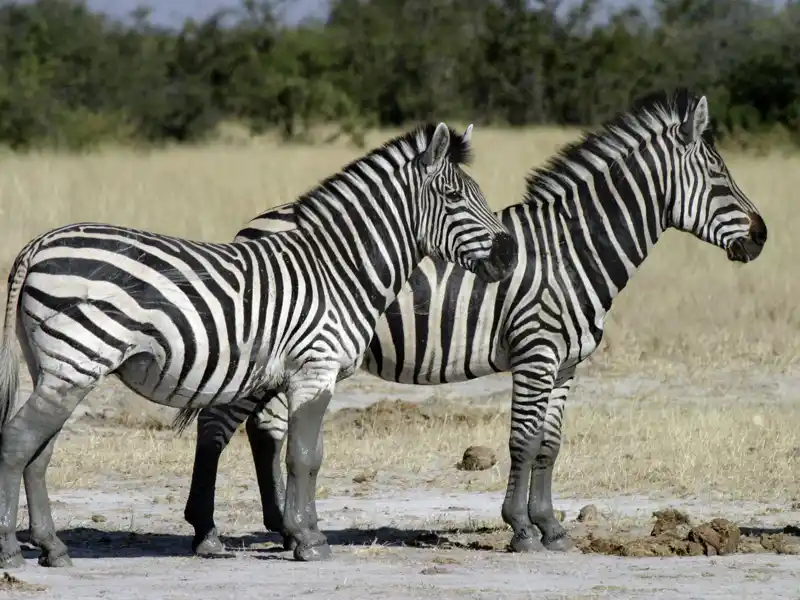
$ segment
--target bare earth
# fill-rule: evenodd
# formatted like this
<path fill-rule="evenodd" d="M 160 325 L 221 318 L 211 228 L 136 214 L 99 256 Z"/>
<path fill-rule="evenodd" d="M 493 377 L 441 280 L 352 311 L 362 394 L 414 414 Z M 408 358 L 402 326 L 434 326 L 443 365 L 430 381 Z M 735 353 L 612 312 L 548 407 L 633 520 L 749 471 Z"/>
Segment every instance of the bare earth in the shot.
<path fill-rule="evenodd" d="M 386 398 L 430 407 L 460 398 L 462 406 L 481 406 L 491 412 L 507 411 L 509 377 L 498 376 L 471 383 L 432 388 L 392 385 L 360 374 L 340 386 L 326 436 L 331 465 L 320 482 L 320 517 L 336 553 L 330 563 L 298 564 L 278 546 L 276 535 L 263 533 L 255 484 L 242 435 L 235 438 L 228 453 L 235 462 L 222 464 L 217 505 L 217 522 L 231 551 L 230 559 L 206 560 L 189 557 L 191 530 L 181 517 L 188 486 L 193 436 L 176 437 L 169 431 L 131 426 L 136 419 L 169 419 L 169 412 L 143 404 L 109 381 L 84 405 L 63 434 L 50 474 L 57 525 L 72 551 L 74 567 L 63 571 L 37 567 L 35 550 L 26 551 L 28 565 L 0 582 L 0 597 L 181 599 L 224 594 L 229 597 L 381 598 L 800 598 L 800 540 L 792 526 L 800 523 L 800 504 L 793 500 L 795 489 L 759 493 L 738 495 L 762 499 L 730 501 L 731 493 L 676 494 L 657 485 L 647 491 L 617 495 L 601 489 L 589 496 L 560 492 L 555 499 L 577 548 L 566 554 L 512 555 L 504 550 L 510 535 L 498 518 L 506 469 L 501 447 L 496 449 L 500 462 L 491 469 L 468 476 L 447 462 L 426 469 L 380 468 L 353 484 L 354 468 L 336 468 L 348 458 L 337 444 L 337 416 L 356 411 Z M 734 554 L 723 556 L 677 556 L 675 540 L 683 539 L 689 526 L 662 541 L 652 536 L 654 510 L 679 509 L 696 525 L 721 516 L 738 526 L 741 536 Z M 689 381 L 667 384 L 630 378 L 586 378 L 576 388 L 571 415 L 595 411 L 600 397 L 622 402 L 667 389 L 668 398 L 686 407 L 696 402 L 702 390 Z M 136 446 L 141 434 L 182 444 L 181 468 L 154 476 L 137 462 L 147 462 L 145 446 Z M 791 376 L 769 378 L 769 404 L 790 406 L 800 390 Z M 91 448 L 95 474 L 69 475 L 81 448 Z M 735 386 L 738 398 L 764 399 L 764 382 L 756 379 Z M 589 503 L 598 507 L 597 519 L 578 522 L 579 509 Z M 125 457 L 102 443 L 106 434 L 130 449 Z M 564 472 L 556 476 L 555 489 L 578 489 Z M 22 509 L 19 538 L 26 540 L 27 514 Z M 714 394 L 704 393 L 705 410 L 714 409 Z M 353 419 L 339 423 L 356 431 Z M 594 456 L 596 466 L 611 458 Z M 567 444 L 564 460 L 571 461 Z M 411 453 L 404 462 L 417 461 Z M 501 442 L 503 423 L 497 427 Z"/>

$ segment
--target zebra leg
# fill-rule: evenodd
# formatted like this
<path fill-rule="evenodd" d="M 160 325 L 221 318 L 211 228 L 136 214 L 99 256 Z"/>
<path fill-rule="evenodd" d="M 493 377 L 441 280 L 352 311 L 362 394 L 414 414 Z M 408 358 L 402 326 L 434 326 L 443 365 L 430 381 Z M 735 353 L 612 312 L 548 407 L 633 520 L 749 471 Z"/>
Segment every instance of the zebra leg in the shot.
<path fill-rule="evenodd" d="M 574 376 L 574 366 L 570 369 L 559 372 L 555 386 L 550 395 L 544 421 L 541 445 L 534 463 L 530 488 L 528 512 L 531 521 L 542 533 L 542 543 L 546 549 L 554 551 L 565 551 L 570 549 L 572 545 L 565 529 L 555 516 L 552 500 L 552 478 L 554 466 L 560 449 L 564 407 Z"/>
<path fill-rule="evenodd" d="M 45 472 L 57 435 L 74 410 L 96 381 L 97 377 L 92 378 L 92 383 L 82 387 L 77 387 L 53 375 L 43 374 L 30 397 L 3 429 L 0 444 L 0 566 L 7 568 L 21 566 L 24 562 L 16 535 L 16 529 L 20 484 L 25 470 L 27 480 L 26 489 L 34 543 L 42 543 L 43 553 L 40 563 L 44 566 L 68 566 L 70 562 L 66 547 L 56 534 L 50 513 L 49 501 L 44 482 Z"/>
<path fill-rule="evenodd" d="M 542 424 L 547 408 L 549 396 L 553 386 L 556 369 L 554 365 L 541 364 L 543 358 L 539 355 L 535 371 L 513 370 L 513 393 L 509 447 L 511 463 L 506 494 L 502 508 L 502 519 L 512 527 L 514 533 L 509 548 L 515 552 L 536 552 L 544 549 L 529 515 L 528 504 L 529 488 L 534 459 L 538 454 L 543 434 Z"/>
<path fill-rule="evenodd" d="M 263 522 L 266 530 L 283 533 L 283 511 L 286 495 L 281 463 L 281 453 L 286 427 L 287 404 L 284 394 L 273 392 L 266 399 L 265 404 L 250 414 L 246 425 L 246 429 L 256 472 L 262 506 Z M 297 541 L 284 533 L 284 549 L 293 551 Z"/>
<path fill-rule="evenodd" d="M 50 462 L 58 434 L 55 434 L 44 446 L 27 466 L 23 472 L 24 485 L 28 504 L 31 542 L 41 549 L 42 553 L 38 561 L 41 566 L 52 567 L 61 567 L 72 566 L 67 547 L 57 536 L 52 514 L 49 496 L 46 485 L 46 472 Z"/>
<path fill-rule="evenodd" d="M 335 377 L 328 386 L 320 390 L 292 390 L 289 395 L 290 414 L 288 428 L 288 440 L 286 460 L 287 472 L 286 497 L 283 519 L 285 534 L 298 541 L 293 553 L 296 560 L 311 561 L 329 558 L 331 551 L 326 538 L 317 528 L 317 523 L 315 499 L 317 475 L 321 466 L 323 457 L 323 437 L 322 422 L 333 392 Z"/>
<path fill-rule="evenodd" d="M 217 474 L 220 456 L 238 427 L 258 404 L 250 398 L 243 398 L 229 404 L 204 408 L 198 416 L 196 449 L 189 494 L 184 512 L 185 520 L 194 527 L 195 534 L 192 544 L 192 551 L 199 556 L 218 556 L 224 554 L 225 550 L 214 521 L 215 491 Z"/>

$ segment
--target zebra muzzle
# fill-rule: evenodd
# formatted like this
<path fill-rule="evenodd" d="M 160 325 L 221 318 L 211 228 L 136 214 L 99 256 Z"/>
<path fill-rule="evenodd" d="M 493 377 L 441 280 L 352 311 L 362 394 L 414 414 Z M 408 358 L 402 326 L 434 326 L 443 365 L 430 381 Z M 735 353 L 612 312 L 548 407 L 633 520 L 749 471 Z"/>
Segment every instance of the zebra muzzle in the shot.
<path fill-rule="evenodd" d="M 512 274 L 518 262 L 518 245 L 515 238 L 508 233 L 502 232 L 495 235 L 489 256 L 484 260 L 479 262 L 475 271 L 476 275 L 487 282 L 496 282 L 504 280 Z"/>

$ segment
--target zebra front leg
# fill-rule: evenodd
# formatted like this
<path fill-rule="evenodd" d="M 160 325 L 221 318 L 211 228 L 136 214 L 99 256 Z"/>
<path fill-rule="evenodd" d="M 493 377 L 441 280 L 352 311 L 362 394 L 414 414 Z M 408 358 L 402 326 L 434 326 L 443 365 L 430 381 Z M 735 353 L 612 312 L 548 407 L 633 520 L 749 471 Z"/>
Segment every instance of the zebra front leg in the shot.
<path fill-rule="evenodd" d="M 16 535 L 16 530 L 20 485 L 25 471 L 26 485 L 33 541 L 42 545 L 43 553 L 40 563 L 44 566 L 67 566 L 71 564 L 66 546 L 56 535 L 45 485 L 45 473 L 57 435 L 76 407 L 86 395 L 93 384 L 78 388 L 57 377 L 45 374 L 40 379 L 30 397 L 9 422 L 3 427 L 0 442 L 0 567 L 9 568 L 23 566 L 24 562 Z M 88 368 L 83 373 L 91 373 Z"/>
<path fill-rule="evenodd" d="M 325 537 L 317 528 L 315 497 L 317 476 L 323 460 L 323 437 L 322 422 L 328 405 L 332 396 L 335 383 L 334 377 L 326 388 L 320 389 L 295 389 L 289 393 L 289 407 L 288 442 L 286 459 L 287 473 L 286 498 L 283 518 L 286 534 L 295 540 L 297 544 L 293 553 L 296 560 L 311 561 L 329 558 L 332 553 Z"/>
<path fill-rule="evenodd" d="M 537 365 L 538 373 L 517 370 L 513 371 L 513 394 L 509 446 L 511 463 L 506 494 L 502 508 L 502 519 L 512 527 L 513 535 L 509 548 L 515 552 L 535 552 L 544 550 L 537 531 L 530 518 L 528 507 L 529 488 L 534 459 L 537 455 L 541 444 L 543 432 L 542 424 L 547 408 L 549 395 L 552 390 L 555 368 L 551 369 L 549 375 L 543 372 L 547 365 Z"/>
<path fill-rule="evenodd" d="M 242 398 L 233 403 L 204 408 L 198 415 L 196 449 L 189 494 L 184 512 L 185 520 L 194 527 L 195 533 L 192 543 L 192 551 L 199 556 L 219 556 L 225 553 L 224 545 L 220 539 L 214 520 L 215 492 L 217 474 L 220 456 L 238 427 L 256 407 L 257 403 L 250 398 Z"/>
<path fill-rule="evenodd" d="M 564 407 L 574 376 L 574 367 L 559 372 L 555 386 L 549 397 L 548 405 L 544 420 L 542 439 L 539 451 L 534 462 L 530 487 L 528 511 L 531 522 L 538 527 L 542 534 L 541 541 L 546 549 L 554 551 L 565 551 L 570 549 L 572 545 L 566 530 L 555 516 L 552 500 L 552 477 L 555 463 L 560 449 Z"/>
<path fill-rule="evenodd" d="M 246 429 L 256 472 L 262 506 L 263 522 L 266 530 L 282 533 L 285 550 L 294 550 L 297 541 L 283 531 L 283 510 L 285 502 L 285 486 L 281 464 L 281 454 L 287 423 L 287 407 L 285 395 L 275 392 L 270 392 L 265 401 L 247 420 Z"/>

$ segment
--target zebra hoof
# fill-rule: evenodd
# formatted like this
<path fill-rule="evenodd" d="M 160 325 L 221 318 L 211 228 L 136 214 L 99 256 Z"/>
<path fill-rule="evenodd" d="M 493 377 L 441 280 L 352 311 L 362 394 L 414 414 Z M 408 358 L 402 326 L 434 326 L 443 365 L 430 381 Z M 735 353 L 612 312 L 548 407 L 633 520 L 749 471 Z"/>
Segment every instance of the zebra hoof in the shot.
<path fill-rule="evenodd" d="M 196 537 L 192 545 L 194 554 L 200 557 L 207 558 L 220 558 L 232 556 L 232 554 L 226 552 L 223 544 L 218 536 L 216 529 L 214 528 L 203 538 L 199 542 Z"/>
<path fill-rule="evenodd" d="M 541 541 L 537 538 L 530 536 L 529 532 L 524 532 L 523 535 L 514 535 L 509 545 L 509 551 L 516 553 L 530 553 L 543 552 L 545 548 Z"/>
<path fill-rule="evenodd" d="M 54 568 L 61 568 L 73 566 L 72 560 L 68 554 L 65 552 L 57 555 L 43 554 L 39 557 L 38 562 L 39 566 Z"/>
<path fill-rule="evenodd" d="M 570 539 L 565 534 L 563 536 L 547 540 L 545 539 L 542 540 L 544 548 L 549 551 L 558 552 L 566 552 L 572 549 L 574 545 Z"/>
<path fill-rule="evenodd" d="M 332 554 L 330 546 L 326 543 L 317 545 L 299 544 L 294 548 L 293 555 L 295 560 L 300 561 L 308 562 L 326 560 L 331 558 Z"/>

